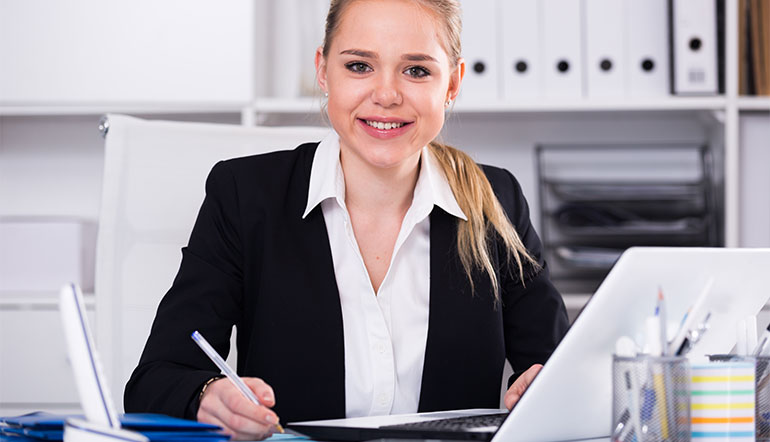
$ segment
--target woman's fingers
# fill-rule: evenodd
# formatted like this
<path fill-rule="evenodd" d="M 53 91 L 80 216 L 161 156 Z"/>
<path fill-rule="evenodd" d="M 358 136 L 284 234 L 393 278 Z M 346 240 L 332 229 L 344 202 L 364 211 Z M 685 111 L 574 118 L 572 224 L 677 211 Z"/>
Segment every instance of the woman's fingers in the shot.
<path fill-rule="evenodd" d="M 203 401 L 202 399 L 198 414 L 198 420 L 204 420 L 208 417 L 212 417 L 224 428 L 226 432 L 234 436 L 239 435 L 254 435 L 256 439 L 260 439 L 262 435 L 268 432 L 270 425 L 259 418 L 258 414 L 260 410 L 248 401 L 244 403 L 233 399 L 227 394 L 217 394 L 216 390 L 209 393 L 207 390 L 204 400 L 209 395 L 209 400 Z"/>
<path fill-rule="evenodd" d="M 504 399 L 505 406 L 510 410 L 516 404 L 542 368 L 542 364 L 534 364 L 517 378 L 505 394 Z"/>
<path fill-rule="evenodd" d="M 263 434 L 251 433 L 240 433 L 227 426 L 227 424 L 216 417 L 217 416 L 209 415 L 204 411 L 198 413 L 198 419 L 199 421 L 217 425 L 223 428 L 223 433 L 228 435 L 235 440 L 261 440 L 270 436 L 272 432 Z"/>
<path fill-rule="evenodd" d="M 272 390 L 264 381 L 254 378 L 244 378 L 247 385 L 254 390 L 258 397 L 263 397 L 262 405 L 254 404 L 226 379 L 221 379 L 211 383 L 207 389 L 201 401 L 198 413 L 198 421 L 214 423 L 223 427 L 227 433 L 238 439 L 262 439 L 270 435 L 278 422 L 278 416 L 265 405 L 273 405 L 275 401 Z"/>
<path fill-rule="evenodd" d="M 261 404 L 267 407 L 273 407 L 275 404 L 275 397 L 272 388 L 260 378 L 243 378 L 244 381 L 250 389 L 254 392 Z"/>

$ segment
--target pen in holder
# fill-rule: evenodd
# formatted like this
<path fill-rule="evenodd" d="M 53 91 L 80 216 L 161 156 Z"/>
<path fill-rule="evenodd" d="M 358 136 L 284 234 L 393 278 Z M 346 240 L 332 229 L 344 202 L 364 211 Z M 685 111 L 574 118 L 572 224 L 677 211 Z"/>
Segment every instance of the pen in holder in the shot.
<path fill-rule="evenodd" d="M 688 360 L 683 357 L 655 357 L 641 355 L 634 357 L 613 356 L 613 407 L 611 433 L 611 441 L 633 442 L 652 441 L 690 441 L 690 418 L 689 393 L 690 381 Z"/>

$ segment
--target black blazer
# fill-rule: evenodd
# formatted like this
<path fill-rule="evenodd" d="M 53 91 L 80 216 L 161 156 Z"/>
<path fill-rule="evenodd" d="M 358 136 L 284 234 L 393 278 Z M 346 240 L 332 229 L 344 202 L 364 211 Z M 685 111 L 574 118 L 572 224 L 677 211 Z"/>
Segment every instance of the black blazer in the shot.
<path fill-rule="evenodd" d="M 214 166 L 206 182 L 206 194 L 187 247 L 182 249 L 182 262 L 174 283 L 160 304 L 144 352 L 126 387 L 124 400 L 126 412 L 155 412 L 194 419 L 200 387 L 219 372 L 189 336 L 197 328 L 223 356 L 228 354 L 232 325 L 237 325 L 238 374 L 262 378 L 273 387 L 276 397 L 275 411 L 284 422 L 345 417 L 343 328 L 340 302 L 325 223 L 320 204 L 303 220 L 313 159 L 318 143 L 300 145 L 297 149 L 224 161 Z M 483 407 L 497 408 L 505 356 L 518 374 L 535 363 L 544 363 L 567 330 L 568 322 L 562 299 L 550 281 L 544 261 L 539 271 L 527 267 L 524 284 L 517 275 L 516 265 L 506 263 L 503 256 L 494 256 L 500 279 L 502 305 L 494 301 L 488 277 L 477 270 L 473 276 L 474 293 L 463 269 L 456 248 L 457 219 L 436 206 L 430 216 L 430 282 L 429 325 L 419 405 L 420 411 Z M 506 170 L 483 166 L 497 196 L 530 253 L 540 259 L 543 246 L 530 222 L 527 203 L 515 178 Z"/>

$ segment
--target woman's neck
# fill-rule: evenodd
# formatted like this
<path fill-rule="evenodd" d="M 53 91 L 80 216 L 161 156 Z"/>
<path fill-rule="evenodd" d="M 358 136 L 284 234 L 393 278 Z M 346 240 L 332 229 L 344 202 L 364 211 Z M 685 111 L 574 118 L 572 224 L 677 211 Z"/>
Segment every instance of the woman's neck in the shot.
<path fill-rule="evenodd" d="M 399 214 L 403 216 L 411 205 L 419 172 L 420 160 L 420 151 L 397 166 L 385 169 L 372 166 L 351 153 L 341 152 L 340 158 L 345 180 L 346 204 L 349 210 L 363 211 L 370 214 L 379 213 Z"/>

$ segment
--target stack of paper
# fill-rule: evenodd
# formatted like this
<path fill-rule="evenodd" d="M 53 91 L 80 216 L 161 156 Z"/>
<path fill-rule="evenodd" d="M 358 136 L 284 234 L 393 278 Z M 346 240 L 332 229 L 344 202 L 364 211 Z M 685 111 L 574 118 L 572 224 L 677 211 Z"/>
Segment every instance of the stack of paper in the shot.
<path fill-rule="evenodd" d="M 121 426 L 126 429 L 141 433 L 151 441 L 201 441 L 210 442 L 228 440 L 229 436 L 222 434 L 219 426 L 154 414 L 127 414 L 120 417 Z M 27 440 L 42 440 L 59 441 L 63 440 L 64 423 L 69 418 L 84 418 L 81 416 L 53 414 L 44 412 L 35 412 L 15 417 L 0 418 L 0 440 L 22 441 Z"/>

